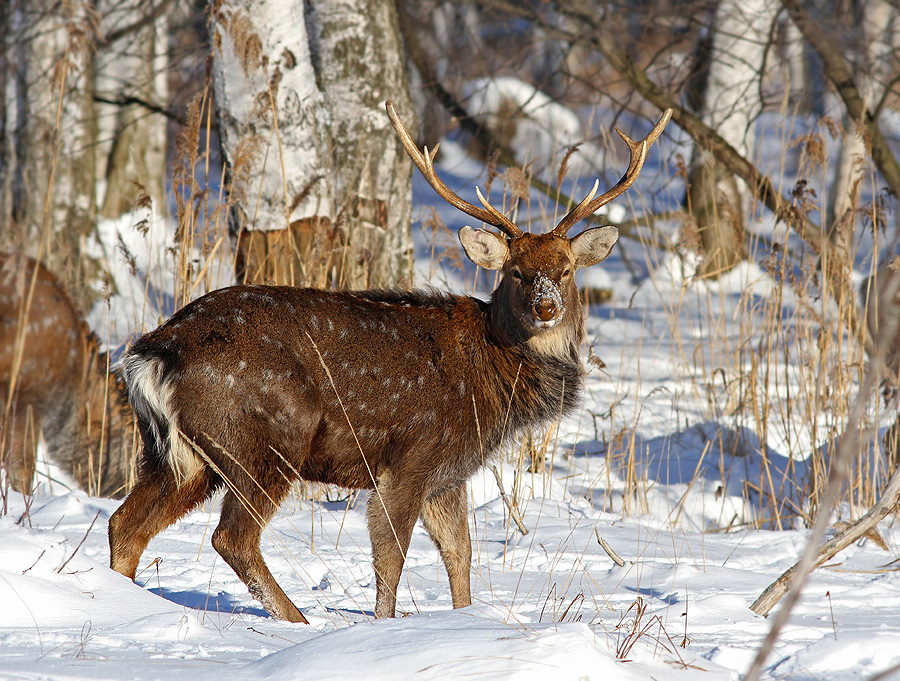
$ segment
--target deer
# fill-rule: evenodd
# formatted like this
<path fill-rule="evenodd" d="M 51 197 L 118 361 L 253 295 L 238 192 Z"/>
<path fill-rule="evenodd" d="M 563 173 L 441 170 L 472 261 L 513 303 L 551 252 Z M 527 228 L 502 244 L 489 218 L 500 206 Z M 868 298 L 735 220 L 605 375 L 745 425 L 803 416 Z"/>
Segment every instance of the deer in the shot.
<path fill-rule="evenodd" d="M 110 567 L 132 580 L 149 540 L 220 489 L 225 489 L 211 544 L 273 618 L 303 623 L 308 621 L 273 578 L 260 551 L 261 533 L 297 479 L 368 490 L 367 517 L 375 579 L 375 618 L 394 617 L 401 574 L 414 526 L 420 518 L 443 559 L 454 609 L 471 605 L 471 553 L 466 485 L 469 478 L 519 434 L 571 413 L 579 402 L 584 371 L 578 355 L 583 335 L 583 316 L 574 271 L 597 264 L 609 255 L 619 236 L 614 226 L 592 227 L 568 238 L 572 226 L 627 190 L 639 175 L 651 144 L 659 137 L 672 115 L 668 109 L 643 141 L 635 141 L 617 130 L 631 151 L 627 171 L 612 188 L 595 198 L 599 184 L 549 232 L 538 235 L 523 231 L 478 192 L 479 208 L 452 192 L 433 169 L 438 148 L 418 150 L 392 102 L 386 101 L 387 114 L 405 150 L 439 196 L 468 215 L 503 232 L 463 227 L 458 235 L 465 254 L 477 266 L 503 274 L 489 301 L 428 290 L 377 290 L 345 291 L 244 284 L 213 291 L 184 306 L 162 325 L 136 341 L 123 359 L 125 379 L 143 442 L 140 470 L 135 486 L 109 520 Z"/>
<path fill-rule="evenodd" d="M 0 253 L 0 387 L 5 408 L 0 421 L 0 441 L 2 445 L 2 466 L 13 489 L 24 494 L 32 493 L 39 435 L 43 436 L 48 457 L 66 471 L 82 489 L 108 497 L 123 498 L 134 475 L 137 433 L 123 383 L 116 373 L 109 371 L 109 358 L 100 348 L 96 337 L 57 278 L 43 265 L 21 254 Z"/>

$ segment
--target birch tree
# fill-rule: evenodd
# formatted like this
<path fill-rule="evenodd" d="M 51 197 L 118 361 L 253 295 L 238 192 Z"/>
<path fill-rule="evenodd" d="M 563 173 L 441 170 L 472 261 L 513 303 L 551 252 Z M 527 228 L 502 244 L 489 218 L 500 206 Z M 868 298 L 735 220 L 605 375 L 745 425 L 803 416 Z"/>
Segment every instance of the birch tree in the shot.
<path fill-rule="evenodd" d="M 159 0 L 149 5 L 138 0 L 106 0 L 96 4 L 74 0 L 12 0 L 0 10 L 2 104 L 0 108 L 0 206 L 4 223 L 0 247 L 38 256 L 57 274 L 85 312 L 102 293 L 114 245 L 106 244 L 106 258 L 87 246 L 99 216 L 117 217 L 132 209 L 141 183 L 160 210 L 164 210 L 166 129 L 164 117 L 128 100 L 153 102 L 161 107 L 167 101 L 167 77 L 165 11 L 172 0 Z"/>
<path fill-rule="evenodd" d="M 302 0 L 224 0 L 214 4 L 212 31 L 214 85 L 222 142 L 236 201 L 232 222 L 238 237 L 238 276 L 248 281 L 357 287 L 390 284 L 409 277 L 411 252 L 409 230 L 411 165 L 395 137 L 383 108 L 383 100 L 393 98 L 402 112 L 413 111 L 404 69 L 395 7 L 392 1 L 320 0 L 305 4 Z"/>
<path fill-rule="evenodd" d="M 781 6 L 773 0 L 721 0 L 716 11 L 705 97 L 701 117 L 703 122 L 713 129 L 745 159 L 753 159 L 755 144 L 755 122 L 762 110 L 760 87 L 770 32 Z M 744 234 L 749 203 L 749 190 L 746 184 L 730 172 L 709 150 L 696 146 L 692 160 L 687 198 L 688 207 L 697 224 L 703 257 L 699 272 L 706 276 L 716 276 L 732 268 L 745 257 Z"/>
<path fill-rule="evenodd" d="M 96 223 L 95 167 L 94 144 L 96 137 L 91 96 L 91 57 L 97 34 L 98 18 L 89 3 L 17 0 L 6 3 L 2 70 L 5 82 L 2 127 L 0 206 L 5 224 L 1 246 L 42 255 L 49 267 L 57 273 L 83 306 L 90 295 L 85 284 L 91 266 L 80 257 L 82 241 Z"/>
<path fill-rule="evenodd" d="M 105 0 L 97 4 L 103 19 L 102 25 L 104 40 L 96 54 L 94 62 L 94 84 L 97 127 L 97 177 L 103 181 L 103 195 L 98 197 L 100 216 L 113 219 L 132 210 L 143 186 L 158 211 L 164 211 L 166 175 L 166 118 L 149 106 L 164 107 L 169 98 L 167 45 L 168 21 L 166 10 L 172 0 L 158 0 L 148 3 L 143 0 Z"/>
<path fill-rule="evenodd" d="M 843 133 L 836 174 L 825 223 L 831 230 L 832 236 L 846 252 L 849 238 L 852 234 L 858 202 L 860 184 L 868 173 L 866 160 L 869 155 L 866 147 L 865 134 L 860 121 L 855 120 L 845 110 L 842 121 Z M 859 58 L 857 84 L 867 110 L 872 111 L 883 94 L 891 59 L 891 46 L 893 10 L 890 4 L 883 0 L 872 0 L 863 4 L 861 11 L 860 35 L 862 48 Z"/>

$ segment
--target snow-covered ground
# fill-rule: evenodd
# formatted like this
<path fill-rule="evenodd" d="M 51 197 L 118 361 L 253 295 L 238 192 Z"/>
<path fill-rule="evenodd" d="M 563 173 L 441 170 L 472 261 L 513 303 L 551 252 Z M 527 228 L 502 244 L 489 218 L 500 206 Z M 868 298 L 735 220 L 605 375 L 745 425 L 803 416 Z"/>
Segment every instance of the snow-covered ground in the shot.
<path fill-rule="evenodd" d="M 535 447 L 541 455 L 528 466 L 518 463 L 521 451 L 509 452 L 499 471 L 505 488 L 520 510 L 529 534 L 521 534 L 509 517 L 491 472 L 482 472 L 471 481 L 470 524 L 473 540 L 473 606 L 454 612 L 439 554 L 420 526 L 414 533 L 398 598 L 398 619 L 373 620 L 375 587 L 365 520 L 365 495 L 325 489 L 314 500 L 292 495 L 263 536 L 263 554 L 279 582 L 310 621 L 309 627 L 271 619 L 209 545 L 217 514 L 215 502 L 194 512 L 153 540 L 142 558 L 136 585 L 108 568 L 106 523 L 119 503 L 68 490 L 52 470 L 33 499 L 9 492 L 0 522 L 0 679 L 403 679 L 737 679 L 747 670 L 771 623 L 748 608 L 766 586 L 797 561 L 809 534 L 793 509 L 806 510 L 801 489 L 812 450 L 826 445 L 840 414 L 814 425 L 800 409 L 791 423 L 776 419 L 780 402 L 801 405 L 796 389 L 802 384 L 803 337 L 783 332 L 776 341 L 798 340 L 775 357 L 786 364 L 771 383 L 772 422 L 764 435 L 736 397 L 731 391 L 734 368 L 728 352 L 742 337 L 756 348 L 769 317 L 765 305 L 775 287 L 764 270 L 753 260 L 719 283 L 690 282 L 674 256 L 657 253 L 645 258 L 639 244 L 622 242 L 608 261 L 590 271 L 582 284 L 611 290 L 609 303 L 590 307 L 584 353 L 588 370 L 583 408 Z M 766 664 L 763 679 L 847 679 L 900 678 L 900 530 L 891 519 L 815 573 Z M 113 346 L 141 327 L 152 328 L 167 302 L 148 303 L 147 291 L 167 289 L 164 281 L 133 289 L 144 293 L 111 304 L 110 336 Z M 472 271 L 458 271 L 433 259 L 427 235 L 417 234 L 419 282 L 459 291 L 473 290 Z M 441 169 L 450 187 L 473 200 L 472 185 L 483 170 L 446 141 Z M 650 167 L 632 191 L 634 206 L 680 191 Z M 415 205 L 436 204 L 431 189 L 416 177 Z M 453 231 L 467 220 L 449 207 L 434 206 Z M 625 563 L 619 567 L 600 544 L 601 537 Z M 784 322 L 791 324 L 791 293 L 785 292 Z M 106 323 L 102 308 L 91 319 L 96 328 Z M 159 266 L 165 258 L 146 255 L 147 267 Z M 858 517 L 861 509 L 844 509 L 842 520 Z M 476 289 L 491 285 L 483 276 Z"/>
<path fill-rule="evenodd" d="M 0 673 L 3 679 L 160 679 L 173 676 L 197 679 L 525 679 L 735 679 L 748 667 L 769 623 L 748 609 L 759 593 L 798 557 L 807 532 L 747 530 L 707 533 L 667 522 L 600 511 L 581 496 L 537 496 L 522 505 L 528 536 L 510 526 L 502 503 L 493 493 L 480 491 L 471 514 L 474 546 L 472 607 L 454 612 L 438 553 L 421 527 L 414 533 L 398 601 L 401 617 L 392 621 L 373 621 L 374 579 L 361 503 L 290 501 L 264 535 L 264 555 L 276 576 L 310 621 L 309 627 L 270 619 L 208 543 L 215 516 L 212 508 L 198 510 L 150 543 L 136 585 L 109 569 L 105 525 L 117 502 L 89 498 L 79 492 L 33 499 L 28 510 L 20 497 L 0 520 Z M 765 679 L 866 679 L 900 662 L 900 578 L 895 564 L 900 529 L 884 530 L 888 551 L 869 540 L 849 549 L 814 575 L 767 665 Z M 587 479 L 601 476 L 602 462 L 578 455 L 561 473 Z M 598 543 L 601 536 L 626 563 L 617 567 Z M 492 487 L 482 475 L 472 487 Z"/>

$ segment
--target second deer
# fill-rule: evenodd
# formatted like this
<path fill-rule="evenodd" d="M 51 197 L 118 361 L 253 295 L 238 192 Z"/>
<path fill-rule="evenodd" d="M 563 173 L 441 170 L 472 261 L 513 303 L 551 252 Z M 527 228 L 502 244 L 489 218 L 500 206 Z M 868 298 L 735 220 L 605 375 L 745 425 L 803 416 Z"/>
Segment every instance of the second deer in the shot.
<path fill-rule="evenodd" d="M 88 492 L 105 496 L 123 497 L 131 481 L 136 440 L 132 416 L 122 384 L 115 374 L 109 371 L 107 355 L 100 351 L 97 340 L 54 274 L 25 255 L 0 254 L 0 388 L 5 409 L 0 420 L 0 441 L 2 445 L 2 465 L 13 488 L 23 493 L 31 493 L 35 468 L 38 438 L 43 435 L 48 456 Z"/>
<path fill-rule="evenodd" d="M 471 552 L 467 514 L 466 481 L 511 438 L 571 412 L 579 402 L 583 371 L 578 352 L 583 335 L 582 312 L 574 272 L 605 260 L 619 237 L 614 226 L 590 228 L 569 239 L 570 228 L 628 189 L 639 174 L 651 144 L 658 138 L 672 114 L 668 109 L 647 137 L 637 143 L 620 132 L 632 152 L 627 172 L 613 188 L 594 199 L 595 189 L 547 234 L 525 233 L 480 195 L 481 209 L 451 192 L 433 170 L 434 152 L 417 150 L 390 101 L 387 112 L 407 152 L 438 194 L 457 208 L 504 233 L 464 227 L 458 235 L 467 256 L 480 267 L 502 272 L 502 280 L 489 300 L 423 291 L 329 291 L 286 287 L 240 286 L 214 291 L 184 307 L 162 326 L 136 341 L 125 359 L 125 375 L 144 444 L 139 481 L 108 525 L 112 568 L 133 579 L 141 555 L 152 537 L 224 486 L 220 521 L 212 537 L 212 545 L 274 617 L 305 623 L 306 619 L 272 577 L 259 551 L 260 534 L 297 478 L 369 490 L 368 517 L 376 584 L 375 616 L 392 618 L 402 569 L 414 526 L 419 517 L 438 548 L 447 570 L 454 608 L 469 605 Z"/>

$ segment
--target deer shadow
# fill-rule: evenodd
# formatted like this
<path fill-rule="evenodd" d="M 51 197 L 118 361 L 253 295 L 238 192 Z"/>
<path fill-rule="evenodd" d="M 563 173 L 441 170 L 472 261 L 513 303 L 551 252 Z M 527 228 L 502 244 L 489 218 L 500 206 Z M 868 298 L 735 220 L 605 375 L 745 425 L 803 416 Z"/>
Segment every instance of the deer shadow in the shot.
<path fill-rule="evenodd" d="M 802 500 L 804 482 L 808 474 L 808 461 L 792 459 L 771 448 L 751 429 L 744 427 L 731 427 L 711 421 L 658 437 L 644 438 L 638 432 L 633 443 L 603 443 L 595 441 L 580 441 L 574 448 L 575 456 L 604 456 L 613 467 L 626 466 L 628 458 L 623 447 L 633 448 L 637 456 L 633 462 L 635 479 L 662 486 L 703 487 L 716 490 L 716 498 L 727 496 L 742 498 L 754 506 L 760 505 L 760 494 L 764 505 L 776 505 L 780 512 L 787 513 Z M 602 500 L 608 498 L 608 489 L 594 488 L 582 490 L 583 496 L 596 506 L 605 504 Z"/>
<path fill-rule="evenodd" d="M 261 607 L 240 604 L 232 595 L 222 592 L 214 595 L 204 591 L 190 590 L 179 591 L 156 586 L 152 587 L 144 585 L 148 590 L 175 604 L 201 612 L 216 613 L 228 615 L 252 615 L 260 617 L 271 618 L 270 614 Z"/>

